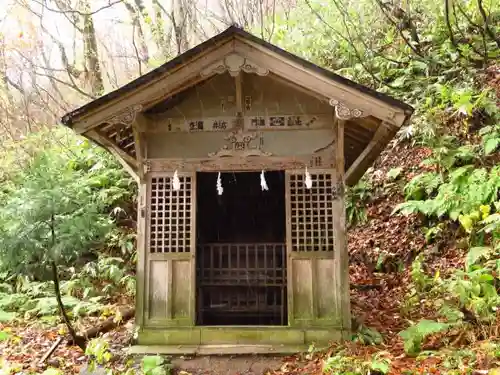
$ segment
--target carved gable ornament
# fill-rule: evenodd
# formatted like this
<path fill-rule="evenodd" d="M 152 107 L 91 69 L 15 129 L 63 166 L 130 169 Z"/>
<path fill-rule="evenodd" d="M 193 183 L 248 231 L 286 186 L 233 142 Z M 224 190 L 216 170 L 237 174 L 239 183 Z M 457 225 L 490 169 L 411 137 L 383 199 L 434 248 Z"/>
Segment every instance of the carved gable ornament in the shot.
<path fill-rule="evenodd" d="M 227 71 L 230 75 L 234 77 L 238 75 L 242 71 L 249 73 L 253 73 L 261 76 L 265 76 L 269 73 L 268 69 L 261 67 L 252 61 L 237 54 L 233 54 L 227 55 L 224 59 L 217 62 L 211 65 L 204 69 L 200 72 L 201 76 L 209 76 L 213 74 L 222 74 Z"/>
<path fill-rule="evenodd" d="M 254 156 L 272 156 L 271 153 L 263 151 L 259 145 L 254 146 L 250 144 L 257 138 L 257 133 L 247 132 L 241 129 L 232 132 L 224 138 L 229 143 L 225 145 L 218 152 L 209 153 L 208 157 L 242 157 L 244 158 Z"/>
<path fill-rule="evenodd" d="M 110 117 L 104 120 L 103 123 L 110 125 L 120 125 L 131 126 L 134 122 L 136 118 L 137 114 L 141 112 L 143 108 L 142 105 L 134 105 L 124 109 L 124 110 L 116 114 L 114 114 Z"/>
<path fill-rule="evenodd" d="M 335 114 L 338 119 L 343 120 L 349 120 L 353 118 L 359 118 L 368 116 L 369 115 L 360 109 L 356 108 L 350 108 L 346 105 L 338 100 L 334 99 L 329 99 L 329 105 L 335 108 Z"/>

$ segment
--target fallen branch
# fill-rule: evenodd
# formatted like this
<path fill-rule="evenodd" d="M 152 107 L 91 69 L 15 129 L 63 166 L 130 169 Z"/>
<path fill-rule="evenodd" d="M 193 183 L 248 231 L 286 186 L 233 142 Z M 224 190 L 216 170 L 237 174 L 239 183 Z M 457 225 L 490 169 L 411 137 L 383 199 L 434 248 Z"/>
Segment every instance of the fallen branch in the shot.
<path fill-rule="evenodd" d="M 92 338 L 96 337 L 101 333 L 106 333 L 120 325 L 123 322 L 127 321 L 132 318 L 135 314 L 135 308 L 126 308 L 120 311 L 121 320 L 117 321 L 114 316 L 107 319 L 100 323 L 95 326 L 91 327 L 84 331 L 78 334 L 78 337 L 87 341 Z M 68 344 L 70 345 L 74 344 L 73 338 L 69 337 L 68 340 Z"/>
<path fill-rule="evenodd" d="M 65 338 L 61 337 L 58 337 L 58 338 L 50 348 L 39 361 L 39 365 L 43 365 L 47 360 L 54 352 L 63 340 Z"/>
<path fill-rule="evenodd" d="M 362 290 L 360 291 L 367 290 L 371 290 L 375 289 L 380 290 L 382 289 L 382 285 L 378 284 L 350 284 L 350 288 L 353 289 Z"/>

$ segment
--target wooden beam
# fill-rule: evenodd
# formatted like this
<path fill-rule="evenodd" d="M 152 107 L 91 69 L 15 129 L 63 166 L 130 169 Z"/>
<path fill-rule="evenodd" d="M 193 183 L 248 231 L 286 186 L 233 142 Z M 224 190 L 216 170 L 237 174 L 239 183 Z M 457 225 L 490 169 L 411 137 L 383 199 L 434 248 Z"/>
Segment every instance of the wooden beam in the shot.
<path fill-rule="evenodd" d="M 146 152 L 145 148 L 146 144 L 143 137 L 145 132 L 147 128 L 147 118 L 141 113 L 136 116 L 136 119 L 132 127 L 134 139 L 136 159 L 138 167 L 138 176 L 141 182 L 144 180 L 144 161 L 146 157 Z"/>
<path fill-rule="evenodd" d="M 367 158 L 371 155 L 376 151 L 382 139 L 386 137 L 389 132 L 388 126 L 382 122 L 370 141 L 366 147 L 356 159 L 346 172 L 345 177 L 346 184 L 351 185 L 355 179 L 356 180 L 360 178 L 359 174 L 361 173 L 360 171 L 365 164 L 369 162 L 371 163 L 376 157 L 369 160 Z"/>
<path fill-rule="evenodd" d="M 137 326 L 141 327 L 144 325 L 145 311 L 145 304 L 148 299 L 146 295 L 146 280 L 148 279 L 146 273 L 146 261 L 147 251 L 146 247 L 148 242 L 146 238 L 147 234 L 147 224 L 146 222 L 148 213 L 147 194 L 147 184 L 145 180 L 142 180 L 138 185 L 137 218 L 137 251 L 136 278 L 137 282 L 136 291 L 136 299 L 135 297 L 136 307 L 135 322 Z"/>
<path fill-rule="evenodd" d="M 336 157 L 337 179 L 338 177 L 340 182 L 344 180 L 345 167 L 344 162 L 344 136 L 345 120 L 336 119 L 335 123 L 336 123 Z"/>
<path fill-rule="evenodd" d="M 129 163 L 128 164 L 114 148 L 110 148 L 107 150 L 109 150 L 122 166 L 137 183 L 140 183 L 140 179 L 139 176 Z"/>
<path fill-rule="evenodd" d="M 95 130 L 91 130 L 91 131 L 84 133 L 84 136 L 96 141 L 110 152 L 119 162 L 124 168 L 134 179 L 134 180 L 139 181 L 139 177 L 136 171 L 137 167 L 137 163 L 135 159 L 122 150 L 110 140 Z"/>
<path fill-rule="evenodd" d="M 97 131 L 90 131 L 85 134 L 87 134 L 92 137 L 99 140 L 100 142 L 109 148 L 112 148 L 120 157 L 133 166 L 136 166 L 136 162 L 135 158 L 128 154 L 123 150 L 116 144 L 111 140 L 101 133 Z"/>
<path fill-rule="evenodd" d="M 350 294 L 349 281 L 349 259 L 346 236 L 345 188 L 344 179 L 345 166 L 344 151 L 344 136 L 345 120 L 335 118 L 336 149 L 335 147 L 336 170 L 335 196 L 332 202 L 333 209 L 334 245 L 335 250 L 333 280 L 337 293 L 337 313 L 340 314 L 342 330 L 348 332 L 351 328 Z"/>
<path fill-rule="evenodd" d="M 236 102 L 237 114 L 241 113 L 242 115 L 243 111 L 243 105 L 242 84 L 242 74 L 240 71 L 235 77 L 235 82 Z"/>

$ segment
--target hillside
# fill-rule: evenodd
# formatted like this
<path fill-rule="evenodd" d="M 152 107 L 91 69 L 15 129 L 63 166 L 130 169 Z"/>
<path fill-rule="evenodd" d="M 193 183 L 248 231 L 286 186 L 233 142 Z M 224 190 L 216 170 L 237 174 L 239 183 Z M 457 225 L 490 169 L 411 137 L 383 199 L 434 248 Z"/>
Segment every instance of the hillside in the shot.
<path fill-rule="evenodd" d="M 402 8 L 395 4 L 368 0 L 355 4 L 335 0 L 327 5 L 317 1 L 306 1 L 287 12 L 269 15 L 265 21 L 271 42 L 352 79 L 409 102 L 417 109 L 411 124 L 403 129 L 356 186 L 349 190 L 346 203 L 349 222 L 348 239 L 350 259 L 351 299 L 354 332 L 351 340 L 321 352 L 312 346 L 309 352 L 277 360 L 269 360 L 251 370 L 254 359 L 241 361 L 230 359 L 226 367 L 190 368 L 188 372 L 214 374 L 230 373 L 303 374 L 496 374 L 500 369 L 500 117 L 500 7 L 495 1 L 471 3 L 422 1 Z M 122 318 L 122 311 L 133 306 L 135 287 L 135 184 L 109 154 L 63 129 L 50 128 L 16 141 L 4 142 L 0 154 L 0 351 L 0 373 L 77 374 L 89 360 L 114 370 L 113 374 L 164 374 L 171 370 L 153 355 L 142 359 L 144 370 L 138 370 L 124 353 L 134 337 L 133 323 Z M 70 344 L 68 331 L 72 325 L 78 333 L 111 317 L 119 327 L 85 344 L 86 350 Z M 69 325 L 60 316 L 54 294 L 53 263 L 59 277 Z M 64 340 L 44 364 L 38 362 L 60 335 Z M 54 227 L 54 212 L 63 224 Z M 64 246 L 55 246 L 56 232 Z M 39 223 L 50 224 L 43 231 Z M 200 366 L 212 366 L 200 360 Z"/>

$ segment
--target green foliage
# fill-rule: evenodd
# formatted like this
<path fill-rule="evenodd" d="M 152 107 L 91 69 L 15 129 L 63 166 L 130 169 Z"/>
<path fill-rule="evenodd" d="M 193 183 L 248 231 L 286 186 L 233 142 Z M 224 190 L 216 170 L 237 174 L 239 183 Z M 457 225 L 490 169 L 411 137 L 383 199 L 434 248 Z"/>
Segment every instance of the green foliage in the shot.
<path fill-rule="evenodd" d="M 482 138 L 481 141 L 484 153 L 487 155 L 494 153 L 499 148 L 500 144 L 500 124 L 493 126 L 487 126 L 478 131 Z"/>
<path fill-rule="evenodd" d="M 404 187 L 404 191 L 406 199 L 422 200 L 433 195 L 433 194 L 443 182 L 442 176 L 436 173 L 430 172 L 426 172 L 416 176 Z"/>
<path fill-rule="evenodd" d="M 492 274 L 491 270 L 485 267 L 477 267 L 479 268 L 467 271 L 457 270 L 442 287 L 450 300 L 455 300 L 458 308 L 464 308 L 473 313 L 476 319 L 486 322 L 495 320 L 496 310 L 500 302 L 500 297 L 495 286 L 495 278 Z"/>
<path fill-rule="evenodd" d="M 8 312 L 2 309 L 0 309 L 0 323 L 3 323 L 8 322 L 14 319 L 16 315 L 14 312 Z"/>
<path fill-rule="evenodd" d="M 90 358 L 89 365 L 89 370 L 93 372 L 98 365 L 104 365 L 108 363 L 111 359 L 112 355 L 109 349 L 109 345 L 107 341 L 101 338 L 97 338 L 90 340 L 84 353 Z"/>
<path fill-rule="evenodd" d="M 347 189 L 345 201 L 346 207 L 346 214 L 347 222 L 349 226 L 355 225 L 357 223 L 362 223 L 366 222 L 367 218 L 366 209 L 365 207 L 368 201 L 372 196 L 372 185 L 369 179 L 364 177 L 354 186 Z"/>
<path fill-rule="evenodd" d="M 421 350 L 421 346 L 426 337 L 430 335 L 438 333 L 443 331 L 449 328 L 449 324 L 428 320 L 421 320 L 416 324 L 411 326 L 405 330 L 400 332 L 399 334 L 404 341 L 404 348 L 406 353 L 410 355 L 414 355 L 418 354 Z"/>
<path fill-rule="evenodd" d="M 134 236 L 115 228 L 115 221 L 122 217 L 123 207 L 128 205 L 134 193 L 132 181 L 114 159 L 101 149 L 62 129 L 57 129 L 34 134 L 19 142 L 10 144 L 0 153 L 0 164 L 5 167 L 0 174 L 0 319 L 44 317 L 51 318 L 59 312 L 54 295 L 54 285 L 46 280 L 53 277 L 50 268 L 53 262 L 67 267 L 59 267 L 59 274 L 68 279 L 61 282 L 62 299 L 70 318 L 97 313 L 104 309 L 102 297 L 94 291 L 114 292 L 126 290 L 130 295 L 135 287 L 135 279 L 126 273 L 129 269 L 120 258 L 99 257 L 95 279 L 81 270 L 80 257 L 101 248 L 108 242 L 108 246 L 120 249 L 122 254 L 128 258 L 134 257 Z"/>
<path fill-rule="evenodd" d="M 159 356 L 144 356 L 141 362 L 142 364 L 142 370 L 145 375 L 169 375 L 171 372 L 171 366 L 167 363 L 163 357 Z"/>
<path fill-rule="evenodd" d="M 8 331 L 4 330 L 1 330 L 0 333 L 0 342 L 9 340 L 10 339 L 12 335 Z"/>
<path fill-rule="evenodd" d="M 131 296 L 135 295 L 135 278 L 129 274 L 132 271 L 122 258 L 116 257 L 108 257 L 100 256 L 97 262 L 93 261 L 86 264 L 79 273 L 75 273 L 69 281 L 64 284 L 62 288 L 69 293 L 78 295 L 82 294 L 86 296 L 96 295 L 96 286 L 100 285 L 99 293 L 110 296 L 115 293 L 120 292 L 124 292 Z"/>
<path fill-rule="evenodd" d="M 415 286 L 416 286 L 417 292 L 422 292 L 426 290 L 431 286 L 432 280 L 429 276 L 427 276 L 423 268 L 424 254 L 420 253 L 415 259 L 412 263 L 410 275 Z"/>
<path fill-rule="evenodd" d="M 386 175 L 386 179 L 389 181 L 393 181 L 398 179 L 400 176 L 403 170 L 401 167 L 397 167 L 389 170 Z"/>
<path fill-rule="evenodd" d="M 391 360 L 386 356 L 387 352 L 377 352 L 370 360 L 361 360 L 357 358 L 348 356 L 342 351 L 341 351 L 329 357 L 324 361 L 323 372 L 332 375 L 368 375 L 375 372 L 376 373 L 386 374 L 390 371 L 391 365 Z"/>
<path fill-rule="evenodd" d="M 476 353 L 468 349 L 463 349 L 465 350 L 452 351 L 449 356 L 448 355 L 444 361 L 443 366 L 444 367 L 451 370 L 458 370 L 465 371 L 471 368 L 474 368 L 476 361 Z"/>
<path fill-rule="evenodd" d="M 473 162 L 477 157 L 476 147 L 470 144 L 460 145 L 459 141 L 456 137 L 449 135 L 444 135 L 427 141 L 428 146 L 432 147 L 432 153 L 430 157 L 422 162 L 423 165 L 427 165 L 435 168 L 441 172 L 450 171 L 453 167 Z"/>
<path fill-rule="evenodd" d="M 468 165 L 456 169 L 451 172 L 443 184 L 441 184 L 437 190 L 435 197 L 424 200 L 411 200 L 400 204 L 394 209 L 393 213 L 400 213 L 404 215 L 415 213 L 421 213 L 427 216 L 440 218 L 446 216 L 453 220 L 458 220 L 459 216 L 468 214 L 478 209 L 484 205 L 492 205 L 497 198 L 500 188 L 500 166 L 496 166 L 489 171 L 485 168 L 478 168 Z M 415 194 L 416 189 L 413 187 L 407 189 L 411 195 Z"/>
<path fill-rule="evenodd" d="M 488 258 L 492 255 L 493 251 L 492 247 L 488 247 L 482 246 L 484 247 L 474 247 L 470 249 L 467 255 L 466 260 L 466 266 L 468 269 L 473 265 L 479 260 L 482 258 Z"/>
<path fill-rule="evenodd" d="M 36 272 L 39 276 L 50 260 L 65 264 L 72 264 L 79 255 L 89 251 L 103 243 L 105 237 L 113 227 L 112 216 L 121 203 L 130 200 L 134 191 L 131 185 L 131 180 L 111 157 L 101 149 L 74 135 L 58 129 L 31 136 L 25 140 L 15 144 L 2 154 L 0 161 L 9 171 L 3 174 L 5 180 L 0 179 L 0 268 L 12 271 Z"/>
<path fill-rule="evenodd" d="M 0 209 L 0 256 L 2 260 L 2 266 L 21 271 L 30 270 L 30 266 L 48 265 L 51 261 L 68 263 L 75 260 L 82 251 L 88 250 L 100 243 L 112 224 L 108 216 L 102 213 L 104 209 L 103 204 L 93 193 L 90 182 L 86 186 L 81 184 L 85 179 L 83 172 L 75 169 L 62 158 L 55 155 L 41 154 L 34 159 L 32 164 L 24 172 L 15 189 L 11 189 L 5 203 Z"/>
<path fill-rule="evenodd" d="M 46 282 L 42 283 L 32 282 L 24 282 L 26 283 L 16 285 L 13 293 L 0 293 L 0 322 L 4 316 L 5 321 L 9 321 L 17 317 L 28 319 L 36 317 L 51 317 L 58 314 L 58 306 L 54 294 L 53 284 Z M 63 296 L 62 299 L 65 306 L 69 311 L 70 317 L 77 317 L 99 313 L 106 307 L 101 302 L 102 297 L 93 297 L 84 299 L 80 299 L 72 296 Z"/>
<path fill-rule="evenodd" d="M 353 341 L 361 342 L 365 345 L 379 345 L 383 343 L 383 338 L 381 334 L 376 330 L 372 328 L 362 325 L 361 324 L 357 331 L 353 336 Z"/>

